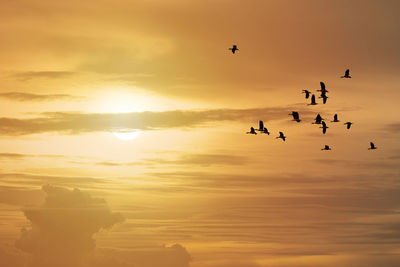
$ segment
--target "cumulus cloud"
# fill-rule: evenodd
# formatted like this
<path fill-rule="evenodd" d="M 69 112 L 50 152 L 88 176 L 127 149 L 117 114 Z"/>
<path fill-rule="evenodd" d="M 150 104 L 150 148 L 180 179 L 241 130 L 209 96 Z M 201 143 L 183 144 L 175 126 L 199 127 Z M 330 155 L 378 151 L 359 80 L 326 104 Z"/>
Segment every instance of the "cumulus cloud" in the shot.
<path fill-rule="evenodd" d="M 20 251 L 9 253 L 0 250 L 0 260 L 6 260 L 6 262 L 15 262 L 21 265 L 26 261 L 30 267 L 51 267 L 55 266 L 66 267 L 107 267 L 111 266 L 118 267 L 188 267 L 192 257 L 182 245 L 176 244 L 170 246 L 150 247 L 134 249 L 115 249 L 96 248 L 94 235 L 103 229 L 108 229 L 124 220 L 123 215 L 111 211 L 104 199 L 92 197 L 87 193 L 77 189 L 70 190 L 65 188 L 46 185 L 41 188 L 46 195 L 44 202 L 39 208 L 32 208 L 24 209 L 24 214 L 31 224 L 31 229 L 22 229 L 21 236 L 16 242 L 16 246 Z M 30 253 L 31 259 L 25 255 Z"/>
<path fill-rule="evenodd" d="M 23 229 L 20 237 L 16 242 L 16 246 L 23 251 L 33 255 L 31 266 L 64 266 L 66 267 L 79 266 L 87 254 L 95 248 L 95 242 L 93 235 L 103 229 L 107 229 L 111 227 L 115 224 L 124 221 L 121 214 L 111 212 L 103 199 L 91 197 L 88 193 L 83 192 L 78 189 L 70 190 L 63 188 L 46 185 L 41 189 L 47 194 L 43 205 L 36 209 L 25 209 L 24 214 L 31 224 L 31 230 Z"/>
<path fill-rule="evenodd" d="M 274 107 L 272 108 L 234 109 L 187 110 L 180 110 L 157 112 L 141 112 L 121 113 L 117 114 L 111 113 L 80 113 L 62 112 L 42 113 L 40 117 L 26 119 L 10 118 L 0 118 L 0 135 L 9 135 L 14 136 L 52 132 L 74 134 L 89 132 L 135 129 L 146 130 L 159 130 L 173 128 L 185 128 L 206 126 L 212 123 L 226 121 L 258 122 L 259 118 L 267 121 L 287 118 L 287 113 L 294 107 Z M 311 112 L 305 110 L 301 113 L 307 116 Z"/>

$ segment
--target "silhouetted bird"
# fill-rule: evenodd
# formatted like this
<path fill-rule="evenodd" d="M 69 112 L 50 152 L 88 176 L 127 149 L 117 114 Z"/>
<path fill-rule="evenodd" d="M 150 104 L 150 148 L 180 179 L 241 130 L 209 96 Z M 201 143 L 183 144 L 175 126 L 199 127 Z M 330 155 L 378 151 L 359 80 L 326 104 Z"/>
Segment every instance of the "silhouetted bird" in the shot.
<path fill-rule="evenodd" d="M 257 135 L 256 131 L 255 131 L 254 127 L 251 127 L 251 128 L 250 132 L 247 132 L 247 134 L 253 134 Z"/>
<path fill-rule="evenodd" d="M 264 127 L 264 129 L 263 133 L 270 135 L 270 133 L 267 128 Z"/>
<path fill-rule="evenodd" d="M 295 121 L 300 122 L 301 120 L 299 118 L 299 113 L 294 111 L 290 114 L 287 115 L 292 115 L 293 117 L 293 121 Z"/>
<path fill-rule="evenodd" d="M 345 75 L 343 76 L 340 77 L 342 78 L 351 78 L 351 76 L 349 74 L 350 70 L 348 68 L 345 72 Z"/>
<path fill-rule="evenodd" d="M 262 120 L 260 120 L 259 123 L 259 129 L 256 131 L 260 131 L 263 132 L 264 130 L 264 125 Z"/>
<path fill-rule="evenodd" d="M 323 134 L 327 133 L 326 132 L 326 129 L 330 127 L 327 127 L 326 123 L 323 121 L 322 122 L 322 127 L 319 127 L 323 129 Z"/>
<path fill-rule="evenodd" d="M 320 150 L 330 150 L 332 149 L 328 146 L 330 145 L 325 145 L 323 149 Z"/>
<path fill-rule="evenodd" d="M 310 95 L 310 91 L 306 90 L 303 90 L 302 93 L 305 93 L 305 98 L 308 99 Z"/>
<path fill-rule="evenodd" d="M 312 124 L 321 124 L 321 123 L 323 119 L 320 115 L 321 114 L 318 114 L 315 119 L 315 122 Z"/>
<path fill-rule="evenodd" d="M 351 122 L 347 122 L 343 124 L 346 125 L 347 125 L 347 129 L 351 129 L 350 128 L 353 123 Z"/>
<path fill-rule="evenodd" d="M 372 141 L 371 143 L 370 141 L 370 148 L 368 148 L 368 150 L 372 150 L 377 149 L 377 148 Z"/>
<path fill-rule="evenodd" d="M 228 49 L 231 50 L 234 55 L 236 51 L 240 49 L 237 48 L 237 45 L 233 45 L 233 47 Z"/>
<path fill-rule="evenodd" d="M 326 92 L 322 92 L 320 97 L 318 97 L 323 99 L 323 104 L 327 104 L 326 103 L 328 97 L 326 96 Z"/>
<path fill-rule="evenodd" d="M 338 115 L 336 114 L 334 114 L 334 120 L 330 122 L 339 122 L 338 117 Z"/>
<path fill-rule="evenodd" d="M 324 93 L 328 92 L 326 89 L 324 82 L 320 82 L 321 89 L 316 91 L 320 91 L 321 93 L 326 92 Z"/>
<path fill-rule="evenodd" d="M 314 93 L 311 97 L 311 103 L 307 105 L 317 105 L 315 98 L 315 97 Z"/>
<path fill-rule="evenodd" d="M 280 135 L 277 137 L 276 138 L 276 139 L 281 138 L 284 142 L 286 138 L 286 135 L 285 137 L 283 132 L 279 132 Z"/>

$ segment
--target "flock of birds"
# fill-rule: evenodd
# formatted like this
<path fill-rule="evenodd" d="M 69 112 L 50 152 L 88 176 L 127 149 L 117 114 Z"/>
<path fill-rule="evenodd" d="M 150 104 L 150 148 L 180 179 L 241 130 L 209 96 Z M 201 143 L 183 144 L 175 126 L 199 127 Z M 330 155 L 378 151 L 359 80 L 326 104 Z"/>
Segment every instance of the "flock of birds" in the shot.
<path fill-rule="evenodd" d="M 264 125 L 264 121 L 260 120 L 258 129 L 251 127 L 249 132 L 246 134 L 252 134 L 257 135 L 257 131 L 261 133 L 261 134 L 265 134 L 270 135 L 270 133 Z M 324 82 L 320 82 L 320 90 L 316 90 L 320 93 L 319 99 L 320 97 L 325 105 L 328 99 L 326 87 Z M 326 134 L 327 129 L 329 128 L 319 113 L 314 120 L 316 120 L 311 124 L 316 124 L 323 125 L 319 128 L 322 128 L 322 133 Z M 311 102 L 307 105 L 317 105 L 316 98 L 315 94 L 313 94 L 308 90 L 304 90 L 301 92 L 305 94 L 305 99 L 310 99 Z M 301 122 L 300 116 L 298 112 L 294 111 L 288 115 L 293 116 L 293 121 Z M 237 45 L 233 45 L 229 50 L 234 54 L 239 50 Z M 279 136 L 275 139 L 281 139 L 285 141 L 287 137 L 285 136 L 283 132 L 279 132 Z M 340 78 L 351 78 L 349 69 L 347 69 L 344 75 Z M 337 114 L 334 114 L 333 120 L 331 122 L 335 123 L 340 122 Z M 367 150 L 373 150 L 377 148 L 373 142 L 370 142 L 370 146 Z M 348 131 L 353 123 L 353 122 L 344 122 Z M 332 150 L 329 145 L 325 145 L 321 150 Z"/>

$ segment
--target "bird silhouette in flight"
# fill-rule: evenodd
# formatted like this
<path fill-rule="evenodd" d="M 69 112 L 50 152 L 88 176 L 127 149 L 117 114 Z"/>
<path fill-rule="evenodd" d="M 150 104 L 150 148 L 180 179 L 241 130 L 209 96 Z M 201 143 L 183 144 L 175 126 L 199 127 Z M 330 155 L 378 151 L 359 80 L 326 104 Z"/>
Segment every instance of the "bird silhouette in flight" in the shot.
<path fill-rule="evenodd" d="M 311 99 L 311 103 L 307 105 L 317 105 L 315 98 L 315 96 L 316 95 L 312 94 Z"/>
<path fill-rule="evenodd" d="M 371 143 L 370 141 L 370 148 L 369 146 L 368 150 L 373 150 L 377 149 L 377 148 L 372 141 Z"/>
<path fill-rule="evenodd" d="M 351 129 L 350 128 L 353 123 L 351 122 L 347 122 L 343 124 L 346 125 L 347 125 L 347 129 Z"/>
<path fill-rule="evenodd" d="M 283 132 L 279 132 L 279 136 L 277 137 L 276 138 L 276 139 L 281 138 L 284 142 L 286 139 L 286 135 L 285 137 Z"/>
<path fill-rule="evenodd" d="M 310 91 L 306 90 L 304 90 L 301 92 L 305 94 L 305 98 L 308 99 L 310 95 Z"/>
<path fill-rule="evenodd" d="M 322 123 L 322 127 L 319 127 L 323 129 L 323 134 L 327 133 L 326 132 L 326 129 L 329 128 L 323 120 Z"/>
<path fill-rule="evenodd" d="M 287 114 L 290 115 L 294 116 L 293 117 L 293 121 L 295 121 L 299 123 L 301 120 L 299 118 L 299 113 L 294 111 L 293 110 L 291 114 Z"/>
<path fill-rule="evenodd" d="M 270 133 L 266 127 L 264 127 L 264 129 L 262 133 L 270 135 Z"/>
<path fill-rule="evenodd" d="M 325 82 L 320 82 L 321 89 L 316 91 L 320 91 L 322 95 L 323 92 L 327 93 L 328 91 L 327 92 L 326 87 L 324 83 Z"/>
<path fill-rule="evenodd" d="M 323 150 L 330 150 L 332 149 L 328 146 L 330 145 L 325 145 L 324 148 L 320 149 Z"/>
<path fill-rule="evenodd" d="M 240 49 L 237 48 L 237 45 L 234 44 L 231 49 L 230 47 L 229 50 L 231 50 L 234 55 L 236 51 Z"/>
<path fill-rule="evenodd" d="M 340 77 L 342 78 L 352 78 L 349 74 L 350 70 L 348 68 L 345 72 L 345 75 L 343 76 Z"/>
<path fill-rule="evenodd" d="M 262 120 L 260 120 L 259 123 L 259 129 L 256 130 L 262 132 L 264 131 L 264 124 Z"/>
<path fill-rule="evenodd" d="M 248 134 L 252 134 L 257 135 L 256 131 L 255 131 L 254 127 L 251 127 L 251 128 L 250 132 L 245 133 Z"/>
<path fill-rule="evenodd" d="M 321 96 L 318 98 L 322 98 L 323 100 L 323 104 L 326 104 L 327 98 L 328 98 L 325 91 L 323 92 L 321 92 Z"/>
<path fill-rule="evenodd" d="M 316 119 L 315 117 L 315 122 L 312 124 L 321 124 L 321 123 L 323 119 L 320 114 L 317 114 Z"/>
<path fill-rule="evenodd" d="M 334 118 L 333 121 L 330 122 L 339 122 L 338 117 L 338 115 L 336 114 L 334 114 Z"/>

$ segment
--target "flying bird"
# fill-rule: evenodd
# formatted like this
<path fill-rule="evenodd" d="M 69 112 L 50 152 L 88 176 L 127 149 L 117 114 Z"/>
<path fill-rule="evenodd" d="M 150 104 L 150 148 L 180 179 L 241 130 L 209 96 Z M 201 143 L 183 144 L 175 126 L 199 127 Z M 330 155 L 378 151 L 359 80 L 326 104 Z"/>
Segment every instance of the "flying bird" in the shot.
<path fill-rule="evenodd" d="M 264 127 L 263 133 L 270 135 L 270 133 L 266 127 Z"/>
<path fill-rule="evenodd" d="M 371 143 L 370 141 L 370 148 L 368 148 L 368 150 L 372 150 L 377 149 L 377 148 L 372 141 Z"/>
<path fill-rule="evenodd" d="M 231 49 L 230 47 L 229 50 L 231 50 L 234 55 L 236 51 L 240 49 L 237 48 L 237 45 L 234 44 Z"/>
<path fill-rule="evenodd" d="M 321 89 L 316 91 L 320 91 L 321 93 L 326 92 L 328 92 L 326 89 L 324 82 L 320 82 Z"/>
<path fill-rule="evenodd" d="M 350 70 L 348 68 L 345 72 L 345 75 L 343 76 L 340 77 L 342 78 L 351 78 L 351 76 L 349 74 Z"/>
<path fill-rule="evenodd" d="M 323 121 L 322 122 L 322 127 L 319 127 L 323 129 L 323 134 L 327 133 L 326 132 L 326 129 L 330 127 L 327 127 L 326 123 Z"/>
<path fill-rule="evenodd" d="M 338 115 L 336 114 L 334 114 L 334 118 L 333 121 L 330 122 L 339 122 L 338 117 Z"/>
<path fill-rule="evenodd" d="M 308 99 L 310 95 L 310 91 L 306 90 L 304 90 L 301 92 L 305 94 L 305 98 Z"/>
<path fill-rule="evenodd" d="M 327 98 L 328 98 L 325 91 L 323 92 L 322 92 L 320 97 L 318 97 L 323 99 L 323 104 L 326 104 Z"/>
<path fill-rule="evenodd" d="M 260 131 L 263 132 L 264 130 L 264 124 L 262 120 L 260 120 L 259 123 L 259 129 L 256 131 Z"/>
<path fill-rule="evenodd" d="M 347 122 L 343 124 L 346 125 L 347 125 L 347 129 L 351 129 L 350 128 L 353 123 L 351 122 Z"/>
<path fill-rule="evenodd" d="M 250 132 L 245 133 L 248 134 L 252 134 L 257 135 L 256 131 L 255 131 L 254 127 L 251 127 L 251 128 Z"/>
<path fill-rule="evenodd" d="M 311 103 L 307 105 L 317 105 L 315 98 L 315 96 L 316 95 L 312 94 L 311 99 Z"/>
<path fill-rule="evenodd" d="M 330 145 L 325 145 L 323 149 L 320 150 L 330 150 L 332 149 L 328 146 Z"/>
<path fill-rule="evenodd" d="M 315 117 L 315 122 L 312 124 L 321 124 L 321 123 L 323 119 L 320 115 L 321 114 L 317 114 L 316 119 Z"/>
<path fill-rule="evenodd" d="M 276 138 L 276 139 L 281 138 L 284 142 L 286 138 L 286 135 L 285 137 L 283 132 L 279 132 L 280 135 L 277 137 Z"/>
<path fill-rule="evenodd" d="M 295 121 L 300 122 L 301 120 L 299 118 L 299 113 L 294 111 L 290 114 L 287 115 L 292 115 L 293 117 L 293 121 Z"/>

